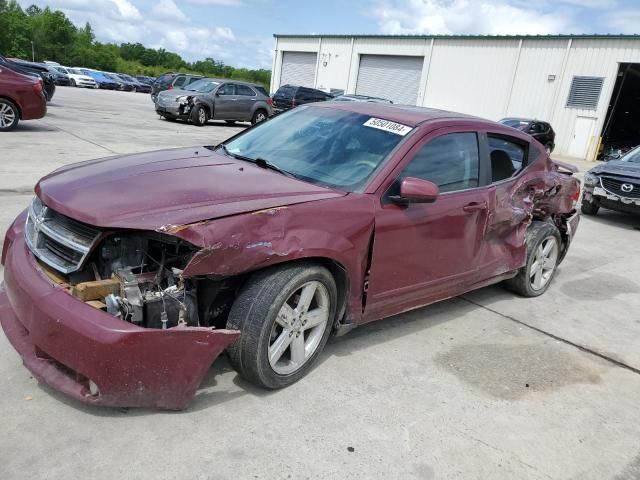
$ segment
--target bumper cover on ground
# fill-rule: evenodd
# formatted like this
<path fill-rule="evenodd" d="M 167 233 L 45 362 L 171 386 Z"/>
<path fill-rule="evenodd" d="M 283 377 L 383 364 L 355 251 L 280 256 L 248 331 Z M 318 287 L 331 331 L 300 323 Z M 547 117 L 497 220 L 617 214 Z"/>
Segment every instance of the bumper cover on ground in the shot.
<path fill-rule="evenodd" d="M 81 302 L 44 276 L 24 241 L 21 228 L 14 225 L 8 234 L 12 236 L 7 246 L 4 285 L 0 293 L 0 322 L 8 339 L 21 356 L 25 365 L 38 380 L 82 402 L 99 405 L 127 407 L 157 407 L 171 409 L 183 409 L 188 405 L 207 371 L 217 356 L 239 336 L 238 331 L 186 327 L 163 330 L 143 329 Z M 89 379 L 99 388 L 99 394 L 92 394 L 89 387 Z"/>

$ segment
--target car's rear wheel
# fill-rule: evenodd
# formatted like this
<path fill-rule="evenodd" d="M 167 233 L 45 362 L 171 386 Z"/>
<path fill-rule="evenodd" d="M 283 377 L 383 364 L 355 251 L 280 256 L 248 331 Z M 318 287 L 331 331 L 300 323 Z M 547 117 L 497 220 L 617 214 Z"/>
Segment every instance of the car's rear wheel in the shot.
<path fill-rule="evenodd" d="M 507 288 L 525 297 L 535 297 L 543 294 L 548 288 L 556 272 L 561 256 L 561 239 L 559 231 L 551 222 L 541 221 L 534 221 L 529 228 L 526 235 L 527 262 L 525 266 L 521 268 L 517 275 L 513 278 L 504 282 Z"/>
<path fill-rule="evenodd" d="M 584 198 L 581 203 L 581 212 L 586 215 L 596 215 L 598 212 L 600 207 L 597 203 L 588 201 L 587 202 Z"/>
<path fill-rule="evenodd" d="M 252 118 L 251 124 L 256 124 L 265 121 L 268 117 L 268 113 L 264 110 L 260 109 L 255 112 Z"/>
<path fill-rule="evenodd" d="M 71 79 L 70 82 L 71 82 L 71 86 L 73 87 L 77 87 L 77 85 L 74 79 Z"/>
<path fill-rule="evenodd" d="M 197 126 L 202 126 L 206 124 L 209 118 L 207 110 L 204 106 L 198 105 L 193 109 L 191 113 L 190 118 L 193 124 Z"/>
<path fill-rule="evenodd" d="M 337 301 L 336 284 L 330 272 L 323 267 L 310 263 L 275 267 L 256 274 L 245 285 L 233 304 L 227 323 L 228 328 L 241 330 L 241 336 L 228 349 L 230 360 L 235 369 L 246 379 L 259 386 L 272 389 L 285 387 L 297 381 L 307 373 L 323 349 L 331 332 Z"/>
<path fill-rule="evenodd" d="M 11 130 L 16 127 L 19 122 L 19 111 L 15 104 L 8 100 L 0 98 L 0 131 L 7 131 Z"/>

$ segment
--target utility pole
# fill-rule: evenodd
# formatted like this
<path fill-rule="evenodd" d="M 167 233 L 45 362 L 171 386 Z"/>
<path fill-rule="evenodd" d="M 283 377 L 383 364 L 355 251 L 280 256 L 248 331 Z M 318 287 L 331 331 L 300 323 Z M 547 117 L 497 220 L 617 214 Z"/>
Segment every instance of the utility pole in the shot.
<path fill-rule="evenodd" d="M 35 54 L 34 43 L 33 41 L 29 42 L 31 43 L 32 49 L 32 62 L 35 62 Z"/>

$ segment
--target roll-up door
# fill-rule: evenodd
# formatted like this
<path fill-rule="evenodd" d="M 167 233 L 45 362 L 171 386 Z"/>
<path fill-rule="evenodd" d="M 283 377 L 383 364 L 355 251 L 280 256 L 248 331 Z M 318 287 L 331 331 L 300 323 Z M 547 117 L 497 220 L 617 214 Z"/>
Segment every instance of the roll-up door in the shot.
<path fill-rule="evenodd" d="M 425 57 L 405 56 L 369 55 L 361 55 L 356 88 L 356 94 L 385 98 L 391 100 L 395 103 L 415 105 L 417 102 L 420 80 Z"/>

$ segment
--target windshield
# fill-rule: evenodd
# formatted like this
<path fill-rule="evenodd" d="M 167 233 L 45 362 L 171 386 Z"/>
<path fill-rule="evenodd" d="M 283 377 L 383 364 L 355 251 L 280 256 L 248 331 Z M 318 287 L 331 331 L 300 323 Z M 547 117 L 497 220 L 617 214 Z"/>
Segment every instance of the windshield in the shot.
<path fill-rule="evenodd" d="M 622 161 L 632 163 L 640 163 L 640 147 L 636 147 L 636 148 L 627 153 L 621 160 Z"/>
<path fill-rule="evenodd" d="M 212 92 L 219 84 L 219 82 L 215 82 L 210 80 L 204 79 L 200 79 L 190 84 L 183 89 L 185 90 L 206 93 Z"/>
<path fill-rule="evenodd" d="M 291 174 L 310 182 L 354 192 L 363 187 L 384 162 L 391 152 L 412 128 L 395 123 L 373 118 L 368 115 L 335 109 L 309 106 L 301 106 L 280 115 L 250 130 L 225 145 L 230 154 L 256 159 L 260 158 Z"/>

